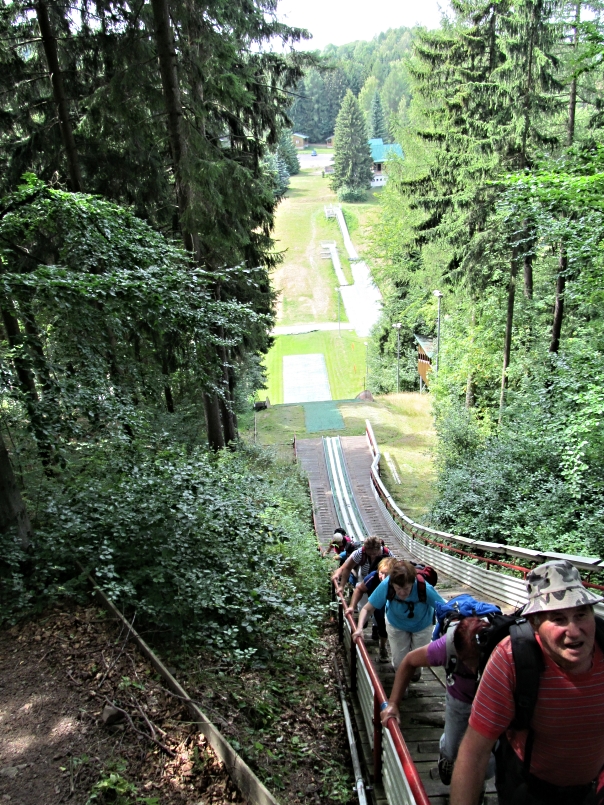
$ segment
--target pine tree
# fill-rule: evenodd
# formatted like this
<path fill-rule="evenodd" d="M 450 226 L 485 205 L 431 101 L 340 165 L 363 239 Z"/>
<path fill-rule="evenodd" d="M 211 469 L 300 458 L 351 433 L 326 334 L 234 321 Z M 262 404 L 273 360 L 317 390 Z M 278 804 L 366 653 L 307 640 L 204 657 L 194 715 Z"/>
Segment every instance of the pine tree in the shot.
<path fill-rule="evenodd" d="M 289 176 L 297 175 L 300 170 L 300 165 L 296 148 L 293 142 L 291 129 L 284 129 L 281 133 L 277 150 L 278 156 L 286 165 Z"/>
<path fill-rule="evenodd" d="M 372 160 L 367 135 L 364 117 L 357 101 L 352 92 L 348 90 L 342 104 L 336 123 L 334 141 L 334 172 L 331 183 L 334 190 L 338 190 L 345 187 L 355 190 L 364 190 L 370 188 L 372 176 Z"/>
<path fill-rule="evenodd" d="M 370 134 L 371 138 L 381 138 L 385 143 L 389 142 L 389 135 L 384 116 L 379 92 L 376 92 L 373 98 L 370 111 L 369 124 Z"/>

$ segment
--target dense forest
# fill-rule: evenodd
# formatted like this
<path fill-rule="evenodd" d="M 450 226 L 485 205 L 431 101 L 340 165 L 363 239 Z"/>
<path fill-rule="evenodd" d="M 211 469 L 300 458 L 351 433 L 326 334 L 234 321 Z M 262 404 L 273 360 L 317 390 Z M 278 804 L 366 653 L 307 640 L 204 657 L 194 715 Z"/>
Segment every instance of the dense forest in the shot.
<path fill-rule="evenodd" d="M 382 33 L 370 41 L 360 41 L 341 46 L 328 45 L 321 54 L 322 62 L 315 68 L 308 69 L 296 89 L 296 95 L 290 112 L 295 130 L 308 136 L 311 142 L 318 143 L 333 135 L 337 116 L 344 97 L 349 89 L 357 98 L 364 113 L 370 130 L 371 109 L 377 95 L 384 113 L 387 128 L 385 142 L 394 136 L 396 122 L 408 107 L 411 95 L 411 82 L 408 59 L 413 39 L 413 29 L 399 28 Z"/>
<path fill-rule="evenodd" d="M 518 4 L 453 1 L 453 15 L 436 31 L 417 31 L 407 65 L 412 103 L 397 119 L 396 135 L 406 159 L 390 169 L 391 178 L 383 193 L 380 219 L 372 234 L 376 274 L 385 295 L 385 314 L 372 343 L 372 384 L 377 390 L 392 390 L 396 360 L 396 322 L 402 322 L 402 366 L 407 388 L 416 387 L 413 336 L 436 334 L 437 303 L 433 290 L 443 293 L 438 375 L 433 371 L 430 389 L 434 396 L 440 440 L 438 490 L 431 520 L 445 529 L 479 538 L 576 553 L 604 554 L 604 444 L 602 440 L 604 319 L 602 315 L 604 219 L 603 210 L 604 155 L 602 106 L 604 35 L 598 4 L 524 1 Z"/>
<path fill-rule="evenodd" d="M 262 45 L 277 37 L 287 44 L 305 34 L 277 23 L 273 2 L 195 5 L 160 0 L 134 7 L 121 2 L 66 4 L 41 0 L 33 6 L 21 2 L 5 3 L 0 11 L 3 104 L 0 119 L 0 258 L 1 262 L 0 599 L 3 623 L 58 596 L 82 594 L 91 569 L 125 610 L 184 645 L 203 645 L 230 652 L 261 651 L 259 623 L 266 641 L 314 629 L 300 591 L 308 591 L 307 571 L 317 559 L 305 487 L 292 468 L 276 468 L 272 458 L 238 444 L 237 417 L 263 382 L 260 360 L 269 347 L 275 305 L 268 272 L 280 259 L 270 239 L 274 213 L 290 175 L 299 168 L 288 127 L 291 92 L 315 58 L 306 54 L 264 52 Z M 237 586 L 230 583 L 236 565 Z"/>

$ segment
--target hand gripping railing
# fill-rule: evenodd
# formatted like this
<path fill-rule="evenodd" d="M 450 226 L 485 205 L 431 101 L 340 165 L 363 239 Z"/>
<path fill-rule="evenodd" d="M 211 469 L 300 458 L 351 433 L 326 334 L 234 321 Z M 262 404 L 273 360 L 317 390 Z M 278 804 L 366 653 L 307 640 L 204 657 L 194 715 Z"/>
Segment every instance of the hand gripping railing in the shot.
<path fill-rule="evenodd" d="M 380 713 L 388 705 L 386 695 L 362 638 L 356 642 L 351 639 L 349 660 L 350 686 L 352 691 L 357 693 L 358 663 L 360 663 L 370 680 L 373 691 L 373 714 L 371 720 L 373 728 L 373 771 L 374 783 L 382 780 L 383 748 L 382 741 L 383 735 L 392 742 L 401 767 L 402 777 L 401 781 L 391 780 L 391 786 L 402 791 L 402 795 L 396 798 L 397 803 L 409 803 L 409 805 L 430 805 L 430 801 L 415 765 L 410 754 L 397 721 L 394 717 L 389 719 L 386 727 L 382 727 Z M 356 629 L 356 624 L 352 616 L 343 614 L 348 605 L 339 589 L 337 589 L 339 630 L 340 643 L 344 641 L 344 620 L 348 625 L 352 634 Z M 364 713 L 366 723 L 368 714 Z"/>
<path fill-rule="evenodd" d="M 604 571 L 604 561 L 598 557 L 576 556 L 547 551 L 539 551 L 513 546 L 471 539 L 439 531 L 414 522 L 399 509 L 380 477 L 380 451 L 370 422 L 366 419 L 366 435 L 373 458 L 370 473 L 371 480 L 376 496 L 386 509 L 396 527 L 413 539 L 420 540 L 428 548 L 486 565 L 487 570 L 498 569 L 516 572 L 524 579 L 531 568 L 541 563 L 555 559 L 567 559 L 579 569 L 587 573 L 587 577 L 584 581 L 585 586 L 599 590 L 604 590 L 604 584 L 591 582 L 591 573 Z M 515 562 L 516 557 L 525 560 L 530 566 L 520 565 Z M 510 557 L 512 561 L 492 557 L 493 554 L 504 557 Z"/>

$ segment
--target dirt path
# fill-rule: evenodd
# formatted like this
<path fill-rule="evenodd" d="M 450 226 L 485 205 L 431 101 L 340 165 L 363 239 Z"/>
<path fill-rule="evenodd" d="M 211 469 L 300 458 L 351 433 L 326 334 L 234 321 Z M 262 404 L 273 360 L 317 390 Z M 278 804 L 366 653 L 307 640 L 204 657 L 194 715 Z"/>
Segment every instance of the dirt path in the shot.
<path fill-rule="evenodd" d="M 188 723 L 188 716 L 182 705 L 166 692 L 149 666 L 102 611 L 89 607 L 77 609 L 57 609 L 38 619 L 0 634 L 0 803 L 14 805 L 88 805 L 118 802 L 151 805 L 202 805 L 244 802 L 203 738 Z M 109 702 L 117 704 L 128 716 L 114 711 L 115 724 L 103 724 L 103 710 Z"/>

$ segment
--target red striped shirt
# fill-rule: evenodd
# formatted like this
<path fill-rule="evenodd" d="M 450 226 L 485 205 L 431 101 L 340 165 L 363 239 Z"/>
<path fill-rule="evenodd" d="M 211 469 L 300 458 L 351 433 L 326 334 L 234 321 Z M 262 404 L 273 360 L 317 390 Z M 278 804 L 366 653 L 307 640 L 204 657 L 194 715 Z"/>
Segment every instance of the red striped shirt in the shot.
<path fill-rule="evenodd" d="M 546 670 L 541 674 L 539 696 L 532 722 L 535 737 L 531 761 L 531 772 L 539 778 L 555 785 L 568 786 L 585 784 L 594 779 L 604 764 L 604 655 L 596 644 L 591 671 L 584 674 L 567 674 L 544 652 Z M 494 740 L 507 730 L 508 739 L 519 757 L 523 758 L 527 732 L 508 729 L 515 712 L 513 695 L 516 682 L 510 637 L 506 637 L 494 650 L 484 672 L 473 705 L 469 725 L 485 737 Z"/>

